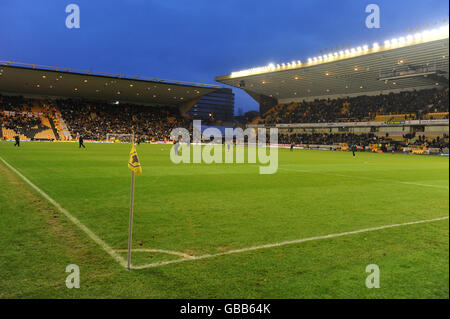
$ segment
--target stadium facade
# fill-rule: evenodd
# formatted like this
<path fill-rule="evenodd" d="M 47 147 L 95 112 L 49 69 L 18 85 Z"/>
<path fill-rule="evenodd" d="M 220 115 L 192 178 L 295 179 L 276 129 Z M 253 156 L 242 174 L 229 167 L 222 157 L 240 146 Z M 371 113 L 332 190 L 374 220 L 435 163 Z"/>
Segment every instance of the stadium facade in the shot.
<path fill-rule="evenodd" d="M 192 106 L 191 110 L 188 112 L 192 118 L 197 119 L 212 119 L 218 121 L 232 122 L 234 115 L 234 94 L 231 89 L 227 88 L 221 88 L 213 92 L 207 94 L 200 98 L 200 100 Z"/>
<path fill-rule="evenodd" d="M 367 145 L 391 145 L 396 143 L 406 146 L 412 145 L 411 149 L 421 147 L 421 152 L 427 144 L 436 146 L 433 152 L 448 152 L 449 123 L 448 104 L 449 60 L 449 33 L 448 24 L 437 28 L 390 39 L 383 42 L 327 52 L 326 54 L 310 58 L 303 62 L 299 60 L 286 63 L 275 64 L 234 72 L 228 75 L 216 77 L 216 81 L 244 90 L 259 103 L 260 116 L 253 119 L 247 127 L 277 127 L 284 143 L 295 143 L 310 147 L 310 142 L 327 140 L 320 147 L 339 147 L 348 143 L 356 144 L 363 142 Z"/>
<path fill-rule="evenodd" d="M 218 90 L 220 86 L 207 84 L 107 73 L 98 73 L 90 71 L 5 61 L 0 61 L 0 122 L 1 126 L 0 137 L 10 139 L 14 136 L 19 136 L 23 140 L 71 140 L 82 136 L 86 139 L 104 139 L 109 134 L 133 133 L 152 140 L 163 140 L 169 138 L 167 132 L 184 121 L 190 108 L 198 103 L 201 98 Z"/>
<path fill-rule="evenodd" d="M 184 111 L 204 95 L 213 92 L 220 87 L 216 85 L 152 78 L 122 74 L 104 73 L 66 68 L 5 61 L 0 61 L 0 94 L 19 94 L 29 96 L 56 98 L 60 97 L 67 98 L 80 98 L 96 100 L 114 101 L 152 106 L 178 105 Z"/>

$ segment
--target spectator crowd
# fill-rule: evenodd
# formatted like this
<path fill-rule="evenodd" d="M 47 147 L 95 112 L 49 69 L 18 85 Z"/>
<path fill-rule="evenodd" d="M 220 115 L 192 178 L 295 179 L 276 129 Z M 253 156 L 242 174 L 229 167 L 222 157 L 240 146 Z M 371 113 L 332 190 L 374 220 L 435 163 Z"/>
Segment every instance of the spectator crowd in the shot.
<path fill-rule="evenodd" d="M 171 130 L 177 127 L 185 127 L 186 121 L 179 116 L 179 112 L 177 108 L 163 107 L 152 107 L 128 104 L 110 104 L 77 100 L 57 100 L 56 105 L 57 109 L 61 111 L 62 116 L 72 135 L 72 137 L 81 136 L 85 139 L 100 140 L 105 140 L 108 134 L 133 134 L 142 140 L 160 140 L 169 139 Z"/>
<path fill-rule="evenodd" d="M 185 127 L 192 133 L 192 123 L 188 119 L 181 117 L 176 107 L 162 107 L 127 104 L 118 104 L 78 99 L 40 100 L 32 100 L 17 96 L 0 96 L 0 126 L 26 136 L 45 129 L 39 117 L 30 116 L 33 106 L 39 106 L 39 111 L 49 118 L 54 118 L 55 112 L 60 112 L 73 138 L 82 137 L 86 140 L 105 140 L 108 134 L 133 134 L 142 141 L 160 141 L 172 139 L 170 132 L 177 127 Z M 370 121 L 375 119 L 382 114 L 386 120 L 390 115 L 398 117 L 419 119 L 448 118 L 449 101 L 448 96 L 448 88 L 440 89 L 417 90 L 381 95 L 343 98 L 279 105 L 268 111 L 259 121 L 266 124 L 285 123 L 300 123 Z M 279 135 L 279 144 L 304 144 L 327 145 L 342 143 L 364 147 L 374 144 L 394 142 L 388 136 L 380 137 L 373 133 L 355 134 L 347 132 L 337 133 L 313 133 L 312 134 L 298 133 Z M 448 135 L 426 139 L 420 132 L 416 135 L 408 133 L 403 136 L 403 145 L 424 146 L 439 148 L 448 148 Z"/>
<path fill-rule="evenodd" d="M 278 105 L 266 112 L 259 121 L 261 123 L 271 124 L 286 123 L 324 123 L 357 121 L 371 121 L 375 119 L 377 115 L 384 114 L 384 115 L 405 114 L 405 120 L 411 118 L 422 119 L 430 113 L 449 112 L 449 95 L 448 88 L 442 89 L 431 89 L 416 91 L 407 91 L 396 93 L 368 96 L 363 96 L 333 99 L 325 99 L 303 102 Z"/>
<path fill-rule="evenodd" d="M 18 134 L 28 136 L 34 136 L 36 133 L 46 129 L 46 127 L 42 125 L 40 118 L 19 113 L 12 115 L 8 115 L 0 114 L 0 120 L 1 126 L 14 131 Z"/>
<path fill-rule="evenodd" d="M 325 145 L 342 144 L 344 143 L 350 146 L 357 146 L 363 148 L 370 146 L 372 144 L 390 144 L 395 150 L 399 150 L 402 146 L 420 147 L 424 146 L 428 148 L 449 149 L 449 137 L 446 133 L 441 137 L 438 136 L 432 139 L 426 139 L 423 135 L 409 134 L 403 135 L 403 141 L 393 140 L 388 136 L 378 136 L 372 133 L 364 133 L 360 134 L 348 133 L 341 133 L 337 134 L 333 133 L 314 133 L 310 134 L 304 133 L 296 133 L 292 134 L 283 134 L 279 135 L 279 144 L 285 144 L 306 145 Z"/>

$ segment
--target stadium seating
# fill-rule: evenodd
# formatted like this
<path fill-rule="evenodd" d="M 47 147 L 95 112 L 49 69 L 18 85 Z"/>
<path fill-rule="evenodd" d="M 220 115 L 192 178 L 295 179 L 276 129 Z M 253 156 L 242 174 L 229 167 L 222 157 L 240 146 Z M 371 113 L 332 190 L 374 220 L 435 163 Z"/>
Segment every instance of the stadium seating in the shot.
<path fill-rule="evenodd" d="M 177 109 L 165 107 L 148 107 L 128 104 L 122 105 L 115 105 L 103 103 L 96 103 L 84 101 L 64 100 L 57 100 L 56 107 L 60 112 L 70 132 L 72 137 L 82 136 L 86 139 L 105 139 L 108 134 L 133 134 L 147 140 L 157 140 L 161 141 L 168 138 L 173 128 L 187 125 L 184 119 L 181 118 Z"/>
<path fill-rule="evenodd" d="M 434 120 L 441 119 L 449 119 L 449 112 L 440 112 L 436 113 L 429 113 L 424 116 L 424 119 L 431 120 L 436 119 Z"/>
<path fill-rule="evenodd" d="M 177 108 L 163 107 L 150 107 L 128 104 L 110 104 L 103 102 L 64 99 L 56 100 L 33 100 L 20 97 L 0 97 L 0 122 L 3 138 L 12 138 L 17 135 L 22 139 L 51 139 L 70 140 L 81 136 L 86 140 L 105 140 L 108 134 L 134 134 L 142 140 L 153 141 L 169 140 L 171 130 L 176 127 L 184 127 L 191 130 L 191 123 L 180 116 Z M 404 92 L 393 94 L 344 98 L 332 100 L 318 100 L 307 102 L 298 102 L 276 105 L 260 116 L 254 116 L 249 123 L 327 123 L 361 121 L 392 122 L 420 119 L 448 119 L 448 88 Z M 347 131 L 338 132 L 318 131 L 281 133 L 279 137 L 279 144 L 313 144 L 324 145 L 343 144 L 367 147 L 372 144 L 389 143 L 398 147 L 402 145 L 425 145 L 429 147 L 448 148 L 448 135 L 442 136 L 442 127 L 436 126 L 436 130 L 413 133 L 387 127 L 376 134 L 365 132 L 352 134 Z"/>
<path fill-rule="evenodd" d="M 415 120 L 416 118 L 416 114 L 412 113 L 414 114 L 377 114 L 375 117 L 374 121 L 379 122 L 387 122 L 396 121 Z"/>
<path fill-rule="evenodd" d="M 21 134 L 19 134 L 12 129 L 9 129 L 5 127 L 2 127 L 2 136 L 6 139 L 11 139 L 15 136 L 18 136 L 23 140 L 28 138 L 25 135 Z"/>
<path fill-rule="evenodd" d="M 47 118 L 36 115 L 38 113 L 32 113 L 33 115 L 26 114 L 22 113 L 9 113 L 3 117 L 2 115 L 3 136 L 11 138 L 18 135 L 25 139 L 46 139 L 50 140 L 55 139 L 55 137 L 52 129 Z"/>
<path fill-rule="evenodd" d="M 52 140 L 56 139 L 55 133 L 49 119 L 52 115 L 48 107 L 42 107 L 43 100 L 27 100 L 20 97 L 2 96 L 4 97 L 0 97 L 0 125 L 2 128 L 2 138 L 13 138 L 14 136 L 18 136 L 22 139 L 29 139 Z"/>
<path fill-rule="evenodd" d="M 448 113 L 448 88 L 443 89 L 430 89 L 418 91 L 410 91 L 372 96 L 362 96 L 329 100 L 318 100 L 276 105 L 258 118 L 253 119 L 253 124 L 296 123 L 312 123 L 362 121 L 400 121 L 414 119 L 425 119 L 429 113 Z"/>
<path fill-rule="evenodd" d="M 297 145 L 331 145 L 340 144 L 355 145 L 363 148 L 368 147 L 373 144 L 377 145 L 382 144 L 390 144 L 393 150 L 399 151 L 403 146 L 425 146 L 430 148 L 449 149 L 448 135 L 444 135 L 443 137 L 426 137 L 420 134 L 415 135 L 395 137 L 382 137 L 371 134 L 362 134 L 344 133 L 340 134 L 315 133 L 311 134 L 281 134 L 279 137 L 279 144 L 288 144 L 293 143 Z"/>
<path fill-rule="evenodd" d="M 46 100 L 26 99 L 16 96 L 0 96 L 0 122 L 3 137 L 12 138 L 17 135 L 24 139 L 60 139 L 65 140 L 82 136 L 87 140 L 104 140 L 108 134 L 134 134 L 142 139 L 161 141 L 168 139 L 173 128 L 178 127 L 189 127 L 187 121 L 181 118 L 177 109 L 166 107 L 149 107 L 127 104 L 116 105 L 99 102 L 76 100 Z"/>

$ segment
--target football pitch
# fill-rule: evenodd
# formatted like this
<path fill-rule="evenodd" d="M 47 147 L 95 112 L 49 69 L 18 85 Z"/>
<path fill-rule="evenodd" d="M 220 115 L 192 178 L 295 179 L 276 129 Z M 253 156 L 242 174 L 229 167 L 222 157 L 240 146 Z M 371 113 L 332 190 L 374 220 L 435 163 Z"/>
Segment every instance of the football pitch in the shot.
<path fill-rule="evenodd" d="M 76 143 L 22 143 L 21 148 L 14 148 L 12 142 L 0 142 L 0 298 L 449 298 L 449 160 L 445 157 L 362 153 L 353 158 L 351 152 L 341 152 L 279 149 L 278 172 L 272 175 L 260 175 L 258 164 L 172 164 L 169 155 L 171 145 L 139 145 L 137 149 L 143 169 L 142 175 L 136 177 L 133 234 L 132 270 L 126 269 L 130 191 L 130 171 L 127 167 L 130 144 L 86 144 L 86 149 L 79 149 Z M 65 282 L 69 263 L 79 265 L 81 282 L 79 289 L 67 289 Z M 366 266 L 376 264 L 380 271 L 380 288 L 366 288 Z"/>

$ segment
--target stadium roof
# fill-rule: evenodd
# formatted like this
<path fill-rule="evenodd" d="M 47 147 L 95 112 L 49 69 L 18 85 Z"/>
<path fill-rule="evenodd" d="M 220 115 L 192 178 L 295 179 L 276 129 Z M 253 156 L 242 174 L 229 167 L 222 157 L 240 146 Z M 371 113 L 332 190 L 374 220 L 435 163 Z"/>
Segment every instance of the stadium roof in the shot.
<path fill-rule="evenodd" d="M 306 99 L 367 94 L 369 92 L 392 91 L 423 87 L 434 85 L 448 85 L 449 73 L 449 36 L 448 25 L 438 29 L 427 31 L 385 41 L 381 44 L 375 43 L 370 46 L 366 45 L 354 48 L 331 52 L 325 55 L 308 59 L 306 62 L 296 61 L 279 65 L 271 65 L 235 72 L 229 75 L 216 77 L 216 81 L 244 89 L 253 97 L 262 95 L 283 103 Z"/>
<path fill-rule="evenodd" d="M 165 80 L 153 78 L 149 79 L 142 77 L 116 74 L 98 73 L 87 71 L 66 69 L 55 67 L 0 61 L 0 92 L 14 94 L 74 98 L 82 98 L 99 100 L 114 101 L 148 105 L 175 105 L 199 98 L 218 89 L 217 85 Z"/>

